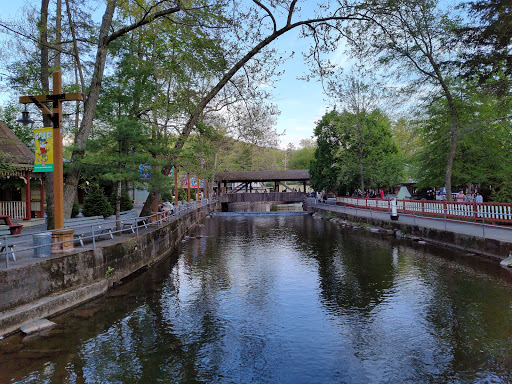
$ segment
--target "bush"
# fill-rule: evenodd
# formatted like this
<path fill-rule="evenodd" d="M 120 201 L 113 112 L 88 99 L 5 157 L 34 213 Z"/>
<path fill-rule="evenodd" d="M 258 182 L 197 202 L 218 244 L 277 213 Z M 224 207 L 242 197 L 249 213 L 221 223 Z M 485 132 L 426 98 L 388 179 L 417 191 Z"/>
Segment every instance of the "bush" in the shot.
<path fill-rule="evenodd" d="M 129 194 L 125 191 L 124 190 L 121 194 L 120 205 L 120 210 L 121 212 L 130 210 L 134 208 L 133 202 Z M 110 199 L 109 201 L 112 208 L 115 212 L 116 198 L 115 193 L 114 193 L 110 195 Z"/>
<path fill-rule="evenodd" d="M 102 189 L 96 184 L 91 184 L 83 205 L 82 210 L 83 213 L 86 217 L 102 215 L 104 217 L 111 216 L 114 212 L 114 210 L 109 202 Z"/>
<path fill-rule="evenodd" d="M 78 201 L 75 200 L 73 203 L 72 207 L 71 218 L 74 218 L 79 214 L 80 210 L 79 204 Z"/>

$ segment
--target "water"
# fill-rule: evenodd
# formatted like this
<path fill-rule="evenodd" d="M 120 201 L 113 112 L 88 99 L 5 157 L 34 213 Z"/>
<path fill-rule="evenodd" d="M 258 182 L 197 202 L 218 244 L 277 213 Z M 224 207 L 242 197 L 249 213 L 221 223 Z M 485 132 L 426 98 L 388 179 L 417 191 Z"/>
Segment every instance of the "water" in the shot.
<path fill-rule="evenodd" d="M 41 335 L 25 337 L 15 335 L 0 342 L 0 383 L 362 383 L 512 383 L 512 275 L 489 262 L 448 251 L 430 253 L 423 247 L 394 241 L 362 230 L 342 229 L 331 223 L 306 216 L 282 216 L 252 217 L 234 216 L 209 218 L 198 231 L 205 237 L 190 239 L 177 254 L 101 298 L 53 319 L 59 326 Z"/>

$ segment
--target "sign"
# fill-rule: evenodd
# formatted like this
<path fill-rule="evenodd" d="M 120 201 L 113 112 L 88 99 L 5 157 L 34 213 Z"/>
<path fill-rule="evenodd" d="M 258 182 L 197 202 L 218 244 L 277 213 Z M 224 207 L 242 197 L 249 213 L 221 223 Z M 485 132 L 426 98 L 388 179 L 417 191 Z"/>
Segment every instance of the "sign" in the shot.
<path fill-rule="evenodd" d="M 188 188 L 188 181 L 187 174 L 180 174 L 179 177 L 179 182 L 182 188 Z M 190 176 L 191 184 L 191 188 L 197 188 L 198 182 L 198 178 L 194 176 Z M 199 179 L 199 186 L 200 188 L 204 188 L 205 183 L 205 179 Z"/>
<path fill-rule="evenodd" d="M 150 180 L 151 178 L 151 165 L 147 164 L 139 164 L 139 169 L 140 179 L 143 180 Z"/>
<path fill-rule="evenodd" d="M 44 128 L 38 128 L 34 129 L 35 149 L 35 159 L 34 168 L 33 172 L 54 172 L 53 145 L 53 128 L 49 127 Z"/>

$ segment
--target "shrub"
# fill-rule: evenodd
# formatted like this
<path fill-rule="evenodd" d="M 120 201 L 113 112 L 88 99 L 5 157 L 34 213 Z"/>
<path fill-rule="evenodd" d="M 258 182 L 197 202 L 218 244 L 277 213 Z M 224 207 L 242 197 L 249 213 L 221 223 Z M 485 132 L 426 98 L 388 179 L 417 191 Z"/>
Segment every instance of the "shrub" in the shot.
<path fill-rule="evenodd" d="M 82 209 L 83 214 L 87 217 L 101 215 L 104 217 L 110 216 L 115 212 L 105 195 L 103 190 L 96 184 L 91 184 L 87 195 L 84 201 Z"/>
<path fill-rule="evenodd" d="M 127 211 L 133 209 L 134 205 L 132 200 L 130 196 L 126 191 L 122 191 L 120 201 L 120 211 Z M 115 212 L 116 197 L 114 193 L 110 195 L 110 199 L 109 201 L 112 208 Z"/>
<path fill-rule="evenodd" d="M 75 218 L 79 213 L 80 211 L 80 209 L 78 201 L 75 200 L 73 203 L 72 208 L 71 214 L 71 218 Z"/>

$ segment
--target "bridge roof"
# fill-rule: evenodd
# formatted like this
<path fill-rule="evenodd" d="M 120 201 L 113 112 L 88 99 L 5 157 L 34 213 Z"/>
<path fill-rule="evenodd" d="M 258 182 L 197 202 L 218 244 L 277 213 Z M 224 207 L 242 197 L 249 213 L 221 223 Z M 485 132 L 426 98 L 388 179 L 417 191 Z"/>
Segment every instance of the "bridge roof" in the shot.
<path fill-rule="evenodd" d="M 250 171 L 228 172 L 215 173 L 215 180 L 221 182 L 245 182 L 268 181 L 309 181 L 309 170 L 274 170 L 272 171 Z"/>

